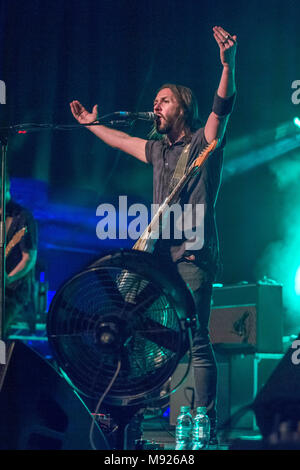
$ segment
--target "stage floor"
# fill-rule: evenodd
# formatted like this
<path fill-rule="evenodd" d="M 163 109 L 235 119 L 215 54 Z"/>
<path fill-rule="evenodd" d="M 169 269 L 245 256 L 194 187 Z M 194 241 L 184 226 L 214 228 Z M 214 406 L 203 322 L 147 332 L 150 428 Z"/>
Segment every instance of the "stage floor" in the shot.
<path fill-rule="evenodd" d="M 146 441 L 148 446 L 163 450 L 171 450 L 175 449 L 175 427 L 169 425 L 168 418 L 162 418 L 158 419 L 154 419 L 143 421 L 143 434 L 142 439 Z M 213 446 L 209 447 L 209 450 L 227 450 L 234 446 L 237 441 L 239 442 L 239 446 L 245 447 L 245 449 L 258 447 L 260 445 L 262 437 L 258 431 L 247 429 L 240 429 L 229 429 L 226 433 L 223 431 L 218 431 L 218 440 L 219 442 L 218 446 Z"/>

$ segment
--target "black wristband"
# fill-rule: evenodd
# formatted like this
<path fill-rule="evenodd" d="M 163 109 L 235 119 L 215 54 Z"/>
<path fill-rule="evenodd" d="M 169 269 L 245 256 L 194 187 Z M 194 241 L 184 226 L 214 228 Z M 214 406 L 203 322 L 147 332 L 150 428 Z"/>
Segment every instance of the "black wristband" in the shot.
<path fill-rule="evenodd" d="M 227 98 L 223 98 L 219 96 L 216 91 L 214 98 L 212 109 L 212 110 L 216 115 L 220 117 L 224 117 L 228 115 L 232 112 L 236 97 L 236 93 L 235 93 L 231 96 Z"/>

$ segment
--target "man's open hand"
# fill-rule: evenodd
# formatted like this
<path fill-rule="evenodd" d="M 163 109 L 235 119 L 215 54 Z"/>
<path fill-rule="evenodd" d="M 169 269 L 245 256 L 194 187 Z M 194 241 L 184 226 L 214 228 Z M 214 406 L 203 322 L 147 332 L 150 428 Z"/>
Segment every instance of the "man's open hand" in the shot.
<path fill-rule="evenodd" d="M 90 124 L 95 121 L 97 120 L 98 111 L 97 109 L 97 105 L 94 106 L 92 111 L 90 114 L 79 101 L 75 100 L 70 103 L 70 105 L 71 111 L 75 119 L 81 124 Z"/>
<path fill-rule="evenodd" d="M 235 59 L 237 44 L 237 36 L 235 35 L 232 36 L 220 26 L 213 27 L 213 31 L 215 39 L 219 46 L 220 50 L 220 56 L 221 62 L 224 67 L 228 67 L 235 68 Z"/>

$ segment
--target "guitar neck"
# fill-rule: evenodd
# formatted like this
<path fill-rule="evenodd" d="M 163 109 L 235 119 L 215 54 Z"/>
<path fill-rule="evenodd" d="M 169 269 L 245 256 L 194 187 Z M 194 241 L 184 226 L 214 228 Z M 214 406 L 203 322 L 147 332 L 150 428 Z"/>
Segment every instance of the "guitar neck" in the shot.
<path fill-rule="evenodd" d="M 217 140 L 215 140 L 210 144 L 202 151 L 198 157 L 189 167 L 185 174 L 181 178 L 174 188 L 165 200 L 158 209 L 156 213 L 150 223 L 145 230 L 141 236 L 137 241 L 133 247 L 133 249 L 145 250 L 146 242 L 152 232 L 158 232 L 162 219 L 170 206 L 175 203 L 178 199 L 179 195 L 188 182 L 198 173 L 200 169 L 208 158 L 212 151 L 216 148 Z"/>

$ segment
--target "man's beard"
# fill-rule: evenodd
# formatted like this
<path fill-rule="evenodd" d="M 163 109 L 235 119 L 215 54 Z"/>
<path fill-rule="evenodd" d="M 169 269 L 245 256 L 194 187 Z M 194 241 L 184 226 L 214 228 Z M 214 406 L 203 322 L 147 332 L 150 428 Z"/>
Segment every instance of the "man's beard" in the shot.
<path fill-rule="evenodd" d="M 172 128 L 172 124 L 169 122 L 160 118 L 160 119 L 155 121 L 155 123 L 156 131 L 160 134 L 164 135 L 169 133 L 170 132 Z"/>

